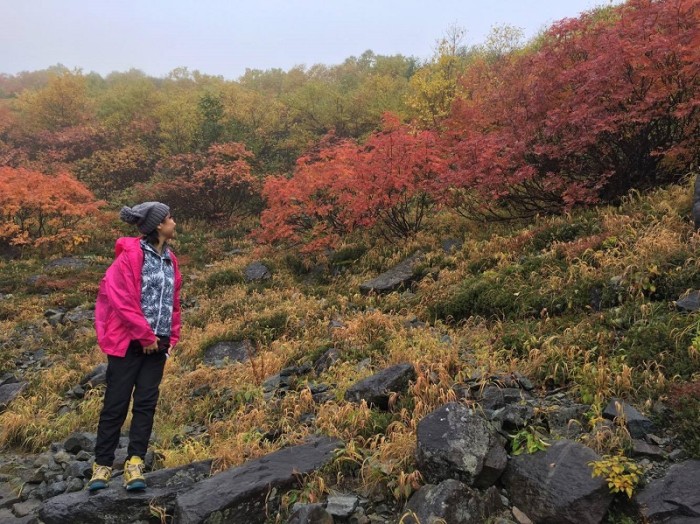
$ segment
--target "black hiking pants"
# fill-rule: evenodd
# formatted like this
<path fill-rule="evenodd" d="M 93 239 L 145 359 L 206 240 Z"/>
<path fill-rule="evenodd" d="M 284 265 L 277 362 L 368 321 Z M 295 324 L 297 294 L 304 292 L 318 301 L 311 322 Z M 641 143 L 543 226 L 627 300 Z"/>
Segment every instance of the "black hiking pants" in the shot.
<path fill-rule="evenodd" d="M 143 459 L 146 454 L 147 448 L 153 425 L 155 411 L 159 395 L 159 387 L 163 374 L 169 337 L 160 337 L 158 345 L 161 351 L 145 355 L 141 343 L 132 340 L 124 357 L 108 356 L 108 365 L 106 375 L 107 384 L 102 411 L 100 415 L 95 450 L 95 461 L 98 465 L 113 466 L 115 451 L 118 445 L 122 426 L 128 413 L 129 405 L 133 394 L 132 418 L 129 434 L 128 457 L 137 456 Z"/>

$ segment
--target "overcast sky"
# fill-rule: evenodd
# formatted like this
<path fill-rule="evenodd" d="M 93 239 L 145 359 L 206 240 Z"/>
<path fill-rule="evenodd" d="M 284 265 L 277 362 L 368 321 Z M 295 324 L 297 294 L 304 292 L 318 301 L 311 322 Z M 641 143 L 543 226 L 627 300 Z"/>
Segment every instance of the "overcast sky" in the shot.
<path fill-rule="evenodd" d="M 426 59 L 432 55 L 436 42 L 452 24 L 467 29 L 466 45 L 481 43 L 494 25 L 508 24 L 521 28 L 527 39 L 556 20 L 577 15 L 596 6 L 611 4 L 609 0 L 291 0 L 0 0 L 0 73 L 12 74 L 41 69 L 57 64 L 103 74 L 137 68 L 152 76 L 164 76 L 174 68 L 183 66 L 204 73 L 236 80 L 247 68 L 258 69 L 280 68 L 287 70 L 296 65 L 338 64 L 369 49 L 381 55 L 401 54 Z"/>

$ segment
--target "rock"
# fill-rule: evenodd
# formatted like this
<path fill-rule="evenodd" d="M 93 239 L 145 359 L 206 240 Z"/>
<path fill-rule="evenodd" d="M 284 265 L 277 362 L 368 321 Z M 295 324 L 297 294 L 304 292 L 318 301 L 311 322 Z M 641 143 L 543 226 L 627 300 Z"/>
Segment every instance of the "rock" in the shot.
<path fill-rule="evenodd" d="M 333 524 L 333 518 L 324 508 L 322 504 L 307 504 L 296 507 L 287 522 L 287 524 Z"/>
<path fill-rule="evenodd" d="M 12 401 L 20 395 L 28 385 L 28 382 L 22 382 L 6 383 L 0 387 L 0 413 L 2 413 Z"/>
<path fill-rule="evenodd" d="M 671 466 L 664 478 L 654 480 L 633 498 L 639 509 L 641 516 L 650 523 L 665 522 L 676 522 L 676 519 L 688 518 L 690 522 L 700 522 L 700 464 L 700 460 L 692 460 Z"/>
<path fill-rule="evenodd" d="M 653 460 L 666 460 L 666 453 L 659 447 L 638 439 L 632 439 L 632 456 L 637 457 L 647 457 Z"/>
<path fill-rule="evenodd" d="M 527 391 L 532 391 L 535 387 L 531 380 L 524 376 L 518 373 L 516 373 L 516 379 L 519 386 L 523 389 Z"/>
<path fill-rule="evenodd" d="M 56 308 L 52 308 L 45 311 L 44 316 L 50 325 L 55 327 L 62 322 L 65 312 L 63 309 Z"/>
<path fill-rule="evenodd" d="M 654 431 L 654 426 L 651 420 L 644 416 L 632 406 L 624 402 L 613 398 L 604 410 L 603 415 L 607 419 L 612 420 L 620 416 L 624 416 L 626 425 L 632 437 L 640 439 L 645 437 L 645 435 Z"/>
<path fill-rule="evenodd" d="M 686 294 L 678 299 L 675 303 L 676 307 L 679 309 L 690 312 L 694 312 L 700 309 L 700 291 L 695 290 Z"/>
<path fill-rule="evenodd" d="M 464 243 L 460 240 L 451 238 L 441 240 L 441 246 L 444 252 L 450 254 L 448 253 L 456 252 L 461 250 Z"/>
<path fill-rule="evenodd" d="M 30 499 L 26 501 L 14 504 L 12 507 L 13 514 L 17 517 L 25 517 L 37 513 L 42 504 L 40 500 L 34 499 Z"/>
<path fill-rule="evenodd" d="M 283 449 L 213 476 L 201 482 L 176 497 L 175 521 L 181 524 L 191 524 L 203 522 L 261 524 L 266 520 L 265 504 L 271 489 L 284 489 L 295 485 L 301 477 L 314 471 L 326 464 L 333 458 L 334 451 L 341 446 L 341 441 L 323 437 L 306 444 Z"/>
<path fill-rule="evenodd" d="M 359 498 L 354 495 L 332 495 L 327 498 L 326 511 L 335 518 L 345 519 L 349 518 L 359 506 Z"/>
<path fill-rule="evenodd" d="M 272 277 L 270 270 L 264 265 L 260 262 L 256 261 L 248 265 L 245 269 L 244 273 L 246 282 L 250 282 L 266 280 Z"/>
<path fill-rule="evenodd" d="M 612 500 L 612 496 L 605 481 L 598 477 L 592 477 L 589 462 L 601 459 L 596 453 L 581 444 L 567 440 L 559 440 L 545 451 L 515 456 L 510 461 L 502 480 L 511 497 L 511 502 L 527 514 L 533 522 L 542 523 L 573 524 L 599 524 L 605 515 Z"/>
<path fill-rule="evenodd" d="M 530 424 L 534 419 L 534 408 L 529 405 L 509 405 L 492 412 L 490 415 L 489 420 L 499 423 L 504 430 L 510 432 L 519 430 Z"/>
<path fill-rule="evenodd" d="M 0 508 L 7 508 L 12 506 L 12 505 L 21 501 L 21 497 L 15 491 L 9 483 L 3 482 L 0 485 Z"/>
<path fill-rule="evenodd" d="M 63 449 L 58 451 L 54 454 L 54 461 L 58 464 L 67 464 L 70 462 L 71 458 L 70 454 Z"/>
<path fill-rule="evenodd" d="M 557 405 L 555 410 L 547 412 L 546 417 L 548 428 L 553 435 L 570 439 L 574 439 L 584 433 L 587 426 L 585 415 L 590 408 L 590 406 L 582 404 L 576 404 L 569 406 Z"/>
<path fill-rule="evenodd" d="M 96 434 L 85 432 L 77 432 L 70 435 L 65 441 L 63 445 L 65 450 L 70 453 L 76 454 L 82 451 L 94 452 L 96 441 Z"/>
<path fill-rule="evenodd" d="M 63 315 L 62 323 L 71 323 L 75 324 L 80 323 L 88 323 L 92 324 L 95 320 L 94 309 L 85 309 L 79 306 Z"/>
<path fill-rule="evenodd" d="M 676 449 L 674 449 L 669 455 L 669 460 L 676 462 L 684 461 L 687 457 L 687 453 L 684 449 L 680 448 Z"/>
<path fill-rule="evenodd" d="M 21 517 L 16 517 L 10 509 L 0 509 L 0 522 L 3 524 L 32 524 L 36 523 L 36 518 L 32 515 Z"/>
<path fill-rule="evenodd" d="M 80 380 L 79 385 L 85 388 L 93 388 L 97 386 L 102 384 L 106 384 L 106 379 L 107 363 L 102 363 L 97 366 Z"/>
<path fill-rule="evenodd" d="M 48 270 L 52 270 L 62 268 L 66 268 L 70 269 L 79 270 L 84 269 L 88 267 L 88 262 L 82 259 L 74 257 L 64 257 L 62 258 L 56 259 L 49 262 L 45 267 Z"/>
<path fill-rule="evenodd" d="M 290 391 L 293 381 L 289 376 L 285 376 L 278 374 L 266 379 L 262 384 L 264 399 L 269 400 L 275 396 L 282 397 L 288 392 Z"/>
<path fill-rule="evenodd" d="M 83 480 L 77 478 L 73 478 L 67 481 L 67 486 L 64 493 L 69 493 L 81 491 L 84 487 L 84 483 Z"/>
<path fill-rule="evenodd" d="M 532 520 L 524 513 L 521 510 L 515 506 L 513 506 L 511 510 L 514 517 L 517 520 L 518 524 L 533 524 Z"/>
<path fill-rule="evenodd" d="M 385 293 L 390 292 L 398 288 L 408 286 L 416 277 L 413 269 L 423 256 L 419 253 L 415 253 L 391 269 L 381 274 L 375 278 L 365 282 L 360 285 L 360 291 L 365 294 L 373 292 L 378 293 Z"/>
<path fill-rule="evenodd" d="M 145 475 L 149 489 L 139 492 L 128 492 L 124 490 L 119 479 L 113 480 L 108 488 L 94 493 L 83 490 L 54 497 L 46 501 L 40 511 L 39 516 L 45 524 L 93 524 L 98 514 L 102 522 L 120 523 L 125 522 L 150 521 L 152 517 L 150 506 L 151 502 L 172 516 L 174 509 L 175 497 L 181 492 L 190 490 L 196 482 L 208 476 L 211 468 L 211 461 L 201 461 L 184 466 L 156 471 Z"/>
<path fill-rule="evenodd" d="M 403 392 L 407 390 L 409 381 L 415 379 L 416 375 L 412 364 L 406 363 L 402 363 L 387 368 L 382 371 L 355 384 L 346 390 L 345 399 L 352 402 L 359 402 L 364 399 L 368 405 L 377 407 L 383 410 L 387 410 L 391 393 L 396 392 Z"/>
<path fill-rule="evenodd" d="M 221 365 L 227 360 L 231 362 L 243 362 L 248 361 L 251 355 L 254 354 L 254 349 L 250 340 L 235 340 L 231 341 L 224 341 L 218 342 L 205 349 L 203 359 L 204 363 L 210 365 Z"/>
<path fill-rule="evenodd" d="M 428 484 L 421 487 L 410 499 L 406 505 L 400 521 L 405 524 L 436 524 L 440 523 L 459 524 L 481 524 L 487 521 L 502 508 L 500 497 L 496 488 L 492 486 L 483 493 L 472 489 L 457 480 L 448 479 L 437 485 Z"/>
<path fill-rule="evenodd" d="M 531 398 L 531 395 L 524 391 L 518 388 L 501 388 L 493 386 L 489 386 L 484 389 L 480 398 L 479 402 L 484 410 L 496 410 L 505 407 L 506 405 L 519 403 L 523 400 Z"/>
<path fill-rule="evenodd" d="M 69 463 L 66 469 L 66 474 L 73 478 L 84 479 L 90 477 L 92 468 L 90 462 L 77 460 Z"/>
<path fill-rule="evenodd" d="M 317 376 L 326 371 L 334 364 L 340 359 L 340 350 L 334 347 L 329 349 L 320 357 L 316 361 L 313 366 Z"/>
<path fill-rule="evenodd" d="M 7 384 L 16 383 L 20 381 L 16 376 L 11 373 L 8 372 L 0 376 L 0 386 Z"/>
<path fill-rule="evenodd" d="M 506 467 L 507 455 L 501 440 L 493 428 L 483 419 L 473 414 L 462 404 L 452 402 L 438 408 L 420 421 L 417 430 L 417 446 L 416 457 L 418 468 L 427 482 L 437 484 L 449 478 L 458 479 L 470 486 L 486 488 L 494 484 Z"/>
<path fill-rule="evenodd" d="M 49 483 L 47 488 L 46 498 L 52 498 L 57 496 L 67 491 L 68 485 L 66 481 L 62 480 L 57 480 L 59 481 Z"/>

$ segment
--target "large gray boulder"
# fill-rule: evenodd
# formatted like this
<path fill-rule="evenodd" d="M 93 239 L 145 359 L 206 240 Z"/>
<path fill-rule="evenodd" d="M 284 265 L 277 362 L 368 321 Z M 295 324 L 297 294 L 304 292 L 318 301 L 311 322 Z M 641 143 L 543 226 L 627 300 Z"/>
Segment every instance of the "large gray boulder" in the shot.
<path fill-rule="evenodd" d="M 560 440 L 544 451 L 512 457 L 502 480 L 510 495 L 511 502 L 538 524 L 597 524 L 602 521 L 613 498 L 605 481 L 599 477 L 592 477 L 592 469 L 587 463 L 601 459 L 594 451 L 574 441 Z"/>
<path fill-rule="evenodd" d="M 301 477 L 314 471 L 326 464 L 332 459 L 334 451 L 342 445 L 339 440 L 321 437 L 309 443 L 283 449 L 213 476 L 199 483 L 190 489 L 178 495 L 176 503 L 175 522 L 182 524 L 198 524 L 202 523 L 261 524 L 266 520 L 265 504 L 271 488 L 285 489 L 296 485 Z"/>
<path fill-rule="evenodd" d="M 664 477 L 653 481 L 635 496 L 635 501 L 645 521 L 653 523 L 662 522 L 674 522 L 678 519 L 688 518 L 688 522 L 700 522 L 700 460 L 691 460 L 672 466 Z"/>
<path fill-rule="evenodd" d="M 236 362 L 245 362 L 249 360 L 250 356 L 254 354 L 254 348 L 252 344 L 249 340 L 232 340 L 216 342 L 204 350 L 203 363 L 210 365 L 220 366 L 227 362 L 233 363 Z"/>
<path fill-rule="evenodd" d="M 401 287 L 405 287 L 409 284 L 416 278 L 415 267 L 422 257 L 421 253 L 415 253 L 392 268 L 373 279 L 365 282 L 360 285 L 360 291 L 365 294 L 373 292 L 378 293 L 387 293 L 392 291 Z"/>
<path fill-rule="evenodd" d="M 426 481 L 433 484 L 438 484 L 444 480 L 452 478 L 478 488 L 486 488 L 493 485 L 507 466 L 507 455 L 501 438 L 487 421 L 473 413 L 462 404 L 453 402 L 438 408 L 420 421 L 417 430 L 417 446 L 416 457 L 418 468 Z"/>
<path fill-rule="evenodd" d="M 406 391 L 410 380 L 415 380 L 416 376 L 413 365 L 409 363 L 403 363 L 389 367 L 374 375 L 358 382 L 346 390 L 345 399 L 352 402 L 358 402 L 365 400 L 367 404 L 384 410 L 388 410 L 389 398 L 392 392 L 402 392 Z"/>
<path fill-rule="evenodd" d="M 400 521 L 404 524 L 436 524 L 440 523 L 459 524 L 481 524 L 487 521 L 502 509 L 502 502 L 497 489 L 493 486 L 483 492 L 473 490 L 464 484 L 454 479 L 448 479 L 437 485 L 428 484 L 421 487 L 410 499 L 406 505 Z"/>
<path fill-rule="evenodd" d="M 120 478 L 113 478 L 108 488 L 91 493 L 85 490 L 57 496 L 47 500 L 38 514 L 45 524 L 91 524 L 98 522 L 109 524 L 119 524 L 127 522 L 148 521 L 152 518 L 151 504 L 170 515 L 174 512 L 175 499 L 178 493 L 189 490 L 197 482 L 209 476 L 211 467 L 211 461 L 200 461 L 185 466 L 160 470 L 146 474 L 148 489 L 138 492 L 128 492 L 124 489 Z"/>

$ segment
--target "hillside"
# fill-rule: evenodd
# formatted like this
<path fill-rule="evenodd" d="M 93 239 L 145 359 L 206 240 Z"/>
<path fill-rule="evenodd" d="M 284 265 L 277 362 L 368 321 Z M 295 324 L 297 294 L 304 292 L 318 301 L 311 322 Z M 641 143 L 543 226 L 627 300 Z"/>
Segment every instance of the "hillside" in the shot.
<path fill-rule="evenodd" d="M 398 515 L 402 505 L 423 482 L 416 463 L 417 426 L 424 417 L 447 402 L 456 400 L 488 415 L 484 391 L 516 380 L 530 385 L 535 410 L 511 429 L 496 417 L 504 435 L 512 435 L 505 447 L 512 456 L 524 447 L 559 438 L 550 414 L 581 405 L 575 439 L 602 455 L 627 454 L 641 467 L 641 486 L 662 474 L 674 460 L 700 456 L 698 316 L 674 305 L 686 291 L 700 289 L 697 255 L 700 240 L 691 222 L 692 181 L 644 194 L 632 193 L 618 206 L 603 206 L 523 225 L 459 223 L 452 215 L 429 216 L 425 232 L 403 244 L 387 244 L 360 234 L 324 259 L 313 260 L 282 251 L 257 252 L 237 231 L 211 233 L 196 223 L 183 223 L 176 245 L 185 277 L 183 339 L 167 365 L 154 432 L 155 468 L 169 468 L 213 457 L 213 472 L 222 471 L 319 434 L 340 439 L 345 445 L 326 468 L 304 477 L 299 487 L 273 497 L 269 522 L 283 522 L 295 501 L 323 501 L 334 489 L 366 496 L 368 513 Z M 101 250 L 55 261 L 32 258 L 0 261 L 0 384 L 29 383 L 0 416 L 0 471 L 4 483 L 23 481 L 22 497 L 41 496 L 40 485 L 21 466 L 76 432 L 95 432 L 103 388 L 81 381 L 103 362 L 89 317 L 100 278 L 111 257 L 107 233 Z M 346 400 L 346 391 L 359 381 L 398 363 L 410 363 L 416 372 L 406 389 L 390 396 L 386 410 Z M 603 410 L 613 398 L 623 399 L 653 420 L 655 441 L 664 448 L 654 462 L 635 454 L 636 446 L 622 418 L 604 424 Z M 417 251 L 422 255 L 413 268 L 413 282 L 390 293 L 361 293 L 359 286 Z M 618 494 L 607 521 L 625 522 L 627 495 Z M 221 351 L 242 346 L 242 363 L 223 358 Z M 265 273 L 246 270 L 252 262 L 262 262 L 270 272 Z"/>

